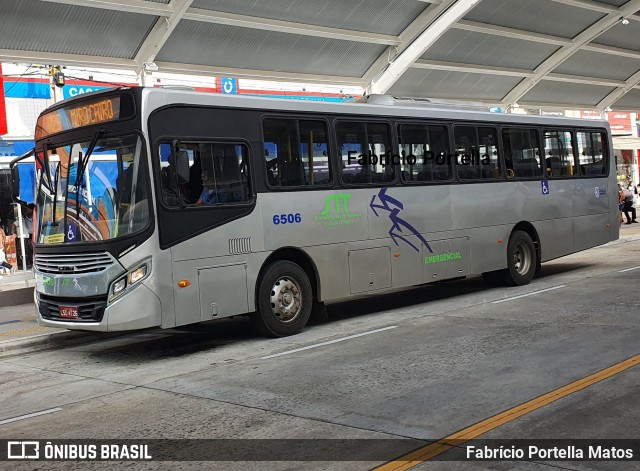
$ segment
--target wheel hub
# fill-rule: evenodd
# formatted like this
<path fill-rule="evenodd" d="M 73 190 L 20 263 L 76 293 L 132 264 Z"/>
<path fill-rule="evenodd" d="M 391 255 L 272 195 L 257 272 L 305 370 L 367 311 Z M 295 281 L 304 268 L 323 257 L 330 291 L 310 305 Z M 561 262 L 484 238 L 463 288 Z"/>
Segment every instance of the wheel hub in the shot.
<path fill-rule="evenodd" d="M 282 322 L 291 322 L 297 318 L 301 311 L 302 303 L 302 298 L 301 289 L 297 281 L 287 277 L 280 277 L 274 284 L 271 291 L 270 301 L 272 311 L 275 317 Z"/>
<path fill-rule="evenodd" d="M 515 247 L 514 254 L 514 267 L 519 274 L 524 276 L 529 270 L 531 265 L 532 255 L 530 247 L 524 243 L 520 243 Z"/>

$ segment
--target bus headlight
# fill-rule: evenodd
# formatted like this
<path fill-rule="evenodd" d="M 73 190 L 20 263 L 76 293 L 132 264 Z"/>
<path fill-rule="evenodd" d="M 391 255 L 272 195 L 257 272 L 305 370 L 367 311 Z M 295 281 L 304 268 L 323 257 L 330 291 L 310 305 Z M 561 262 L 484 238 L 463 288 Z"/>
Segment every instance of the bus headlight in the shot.
<path fill-rule="evenodd" d="M 114 283 L 112 291 L 113 296 L 120 294 L 126 287 L 126 277 L 121 279 Z"/>
<path fill-rule="evenodd" d="M 129 285 L 132 285 L 143 279 L 146 275 L 147 271 L 147 266 L 146 264 L 137 268 L 129 273 L 128 277 L 128 281 Z"/>
<path fill-rule="evenodd" d="M 147 261 L 130 271 L 128 273 L 112 283 L 110 291 L 109 301 L 111 302 L 125 293 L 129 289 L 145 278 L 150 271 L 150 261 Z"/>

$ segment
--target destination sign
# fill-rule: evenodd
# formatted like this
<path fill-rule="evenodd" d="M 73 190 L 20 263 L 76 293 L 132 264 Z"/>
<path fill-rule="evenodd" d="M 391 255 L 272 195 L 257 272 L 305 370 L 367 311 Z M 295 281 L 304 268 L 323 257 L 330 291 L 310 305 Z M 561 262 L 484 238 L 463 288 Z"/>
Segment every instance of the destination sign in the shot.
<path fill-rule="evenodd" d="M 114 121 L 120 119 L 120 96 L 89 101 L 80 105 L 66 107 L 42 114 L 37 120 L 35 139 L 41 139 L 49 135 L 68 130 Z"/>

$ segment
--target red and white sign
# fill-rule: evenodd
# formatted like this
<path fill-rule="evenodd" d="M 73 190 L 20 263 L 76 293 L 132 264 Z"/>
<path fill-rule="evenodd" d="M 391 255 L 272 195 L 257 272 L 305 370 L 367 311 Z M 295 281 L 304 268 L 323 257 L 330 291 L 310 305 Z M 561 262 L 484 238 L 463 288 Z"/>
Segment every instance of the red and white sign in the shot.
<path fill-rule="evenodd" d="M 6 112 L 6 108 L 4 92 L 4 81 L 2 69 L 2 65 L 0 62 L 0 135 L 8 133 L 7 116 Z"/>
<path fill-rule="evenodd" d="M 629 133 L 630 135 L 632 130 L 631 115 L 630 113 L 620 112 L 609 112 L 607 114 L 609 123 L 612 131 Z"/>

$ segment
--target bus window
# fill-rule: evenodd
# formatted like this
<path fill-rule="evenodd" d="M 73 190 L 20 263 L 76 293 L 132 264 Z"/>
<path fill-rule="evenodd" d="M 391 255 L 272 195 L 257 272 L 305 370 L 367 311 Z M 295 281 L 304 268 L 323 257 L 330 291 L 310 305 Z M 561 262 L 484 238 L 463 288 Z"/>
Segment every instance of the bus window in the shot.
<path fill-rule="evenodd" d="M 401 174 L 403 182 L 415 182 L 446 181 L 451 179 L 451 167 L 448 152 L 447 126 L 431 126 L 415 124 L 401 124 L 398 131 L 399 141 L 399 151 L 401 166 Z"/>
<path fill-rule="evenodd" d="M 177 151 L 186 153 L 189 159 L 189 181 L 182 185 L 178 185 L 175 173 L 170 163 L 172 150 L 171 144 L 167 143 L 160 144 L 160 153 L 162 173 L 162 190 L 163 200 L 166 205 L 172 207 L 192 204 L 216 205 L 246 202 L 251 199 L 252 194 L 250 188 L 247 163 L 248 159 L 248 150 L 244 145 L 234 143 L 184 142 L 180 141 Z"/>
<path fill-rule="evenodd" d="M 577 132 L 577 143 L 579 154 L 580 174 L 586 176 L 604 176 L 608 175 L 608 158 L 602 157 L 608 153 L 603 152 L 606 148 L 603 134 L 599 132 L 581 132 Z"/>
<path fill-rule="evenodd" d="M 505 128 L 503 131 L 503 140 L 505 156 L 505 164 L 507 171 L 507 178 L 511 179 L 518 178 L 526 178 L 539 177 L 543 174 L 540 159 L 540 150 L 537 131 L 535 129 L 513 128 Z"/>
<path fill-rule="evenodd" d="M 454 132 L 456 153 L 455 158 L 458 177 L 462 180 L 472 180 L 476 179 L 489 180 L 496 180 L 502 177 L 497 146 L 497 132 L 495 128 L 489 127 L 463 126 L 456 126 Z"/>
<path fill-rule="evenodd" d="M 544 139 L 547 170 L 549 177 L 566 177 L 574 175 L 574 170 L 575 166 L 574 155 L 572 140 L 572 133 L 569 131 L 553 131 L 547 130 L 544 134 Z"/>
<path fill-rule="evenodd" d="M 342 173 L 341 178 L 344 183 L 362 184 L 373 183 L 392 182 L 395 176 L 393 160 L 390 154 L 390 130 L 388 125 L 384 123 L 370 123 L 346 121 L 336 122 L 336 132 L 338 147 L 341 157 Z"/>
<path fill-rule="evenodd" d="M 319 121 L 273 118 L 266 118 L 263 123 L 264 148 L 267 182 L 271 187 L 286 187 L 309 186 L 327 184 L 331 182 L 331 177 L 328 152 L 328 141 L 326 123 Z"/>

